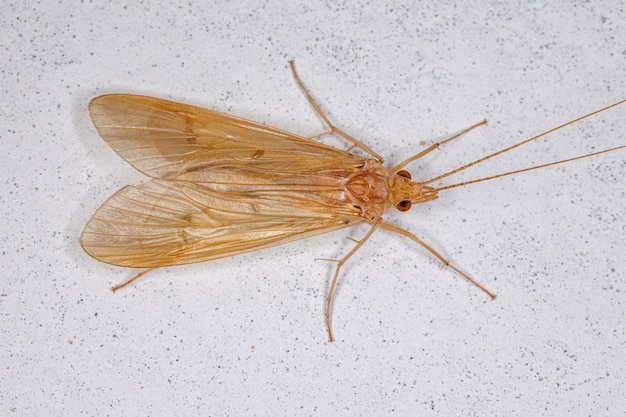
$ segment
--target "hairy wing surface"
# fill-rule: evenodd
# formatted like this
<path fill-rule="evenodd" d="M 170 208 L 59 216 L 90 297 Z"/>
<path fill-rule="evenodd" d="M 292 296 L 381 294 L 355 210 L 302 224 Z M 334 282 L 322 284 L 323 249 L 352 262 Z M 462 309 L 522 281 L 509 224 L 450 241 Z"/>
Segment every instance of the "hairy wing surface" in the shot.
<path fill-rule="evenodd" d="M 120 190 L 100 207 L 87 225 L 81 237 L 81 245 L 92 257 L 111 264 L 133 267 L 154 267 L 192 263 L 229 256 L 280 244 L 314 235 L 355 225 L 366 221 L 348 206 L 333 213 L 323 209 L 324 204 L 311 201 L 299 193 L 277 195 L 270 193 L 223 192 L 209 189 L 199 184 L 183 181 L 152 180 L 138 186 L 128 186 Z"/>
<path fill-rule="evenodd" d="M 234 173 L 240 176 L 233 181 L 238 184 L 248 181 L 261 184 L 290 183 L 295 175 L 301 177 L 296 181 L 317 182 L 320 177 L 344 177 L 363 164 L 363 159 L 344 151 L 271 127 L 211 110 L 150 97 L 130 95 L 105 95 L 93 99 L 89 107 L 92 119 L 99 133 L 114 150 L 137 169 L 154 178 L 229 183 Z M 242 177 L 249 178 L 243 182 Z"/>

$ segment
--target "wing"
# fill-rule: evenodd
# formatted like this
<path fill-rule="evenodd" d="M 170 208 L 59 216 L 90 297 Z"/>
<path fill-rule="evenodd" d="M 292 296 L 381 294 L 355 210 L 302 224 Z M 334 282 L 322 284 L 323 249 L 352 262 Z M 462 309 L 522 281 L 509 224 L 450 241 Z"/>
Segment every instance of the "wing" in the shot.
<path fill-rule="evenodd" d="M 95 98 L 88 107 L 99 133 L 114 150 L 136 168 L 155 179 L 137 187 L 127 187 L 119 191 L 102 205 L 87 225 L 81 237 L 81 244 L 90 255 L 107 263 L 135 267 L 151 267 L 191 263 L 223 257 L 271 246 L 364 222 L 359 203 L 346 188 L 347 181 L 367 163 L 360 157 L 280 130 L 217 112 L 149 97 L 126 95 L 109 95 Z"/>
<path fill-rule="evenodd" d="M 91 117 L 99 133 L 116 152 L 140 171 L 153 178 L 178 179 L 219 183 L 231 177 L 234 171 L 254 177 L 254 181 L 275 183 L 280 179 L 287 181 L 297 173 L 303 179 L 312 174 L 312 182 L 320 175 L 345 176 L 363 164 L 363 159 L 351 154 L 278 129 L 210 110 L 149 97 L 129 95 L 106 95 L 93 99 L 89 106 Z"/>
<path fill-rule="evenodd" d="M 277 195 L 272 193 L 260 194 L 250 197 L 247 193 L 214 191 L 196 183 L 181 181 L 152 180 L 137 187 L 129 186 L 120 190 L 101 206 L 86 226 L 81 238 L 81 246 L 93 257 L 107 263 L 131 267 L 155 267 L 184 264 L 210 260 L 268 247 L 365 222 L 364 218 L 352 213 L 339 214 L 325 210 L 313 201 L 308 201 L 306 196 L 293 197 L 297 194 Z"/>

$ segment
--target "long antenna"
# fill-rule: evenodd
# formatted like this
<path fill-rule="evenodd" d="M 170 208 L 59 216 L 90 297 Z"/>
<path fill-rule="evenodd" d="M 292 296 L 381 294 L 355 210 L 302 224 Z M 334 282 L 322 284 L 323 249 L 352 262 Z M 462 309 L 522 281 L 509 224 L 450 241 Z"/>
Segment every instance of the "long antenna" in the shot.
<path fill-rule="evenodd" d="M 425 184 L 429 184 L 450 176 L 487 160 L 538 139 L 562 128 L 602 112 L 626 102 L 625 99 L 582 116 L 535 136 L 481 158 L 427 181 L 419 183 Z M 438 188 L 438 190 L 447 189 L 463 185 L 467 185 L 472 183 L 489 180 L 521 172 L 528 171 L 545 167 L 597 155 L 603 153 L 612 151 L 626 147 L 626 145 L 622 146 L 593 153 L 577 157 L 538 166 L 500 174 L 480 179 L 461 183 L 449 186 Z"/>
<path fill-rule="evenodd" d="M 495 179 L 528 171 L 544 168 L 550 166 L 590 157 L 601 154 L 610 152 L 621 149 L 626 148 L 626 144 L 618 147 L 608 149 L 592 153 L 571 158 L 549 163 L 532 167 L 517 170 L 495 175 L 478 179 L 470 180 L 450 185 L 435 188 L 435 191 L 440 191 L 463 186 L 471 184 Z"/>

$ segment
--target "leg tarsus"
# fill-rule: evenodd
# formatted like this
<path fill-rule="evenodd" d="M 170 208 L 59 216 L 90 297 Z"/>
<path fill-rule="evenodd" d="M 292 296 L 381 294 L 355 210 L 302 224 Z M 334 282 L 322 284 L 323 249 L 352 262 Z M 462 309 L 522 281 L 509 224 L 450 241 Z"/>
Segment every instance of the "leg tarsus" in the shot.
<path fill-rule="evenodd" d="M 381 156 L 357 139 L 351 136 L 334 126 L 314 99 L 301 80 L 295 68 L 295 64 L 293 60 L 289 60 L 289 64 L 294 77 L 299 87 L 303 92 L 311 105 L 317 113 L 323 120 L 329 129 L 327 132 L 315 136 L 312 138 L 317 138 L 331 134 L 335 134 L 345 139 L 357 147 L 361 149 L 375 158 L 382 164 L 383 160 Z"/>
<path fill-rule="evenodd" d="M 377 218 L 374 222 L 370 230 L 366 233 L 364 237 L 360 239 L 352 250 L 341 259 L 339 260 L 328 260 L 337 263 L 337 266 L 329 290 L 326 300 L 326 310 L 325 314 L 328 334 L 330 343 L 334 341 L 331 323 L 331 313 L 332 301 L 340 270 L 347 260 L 358 251 L 358 250 L 372 235 L 383 223 L 381 218 Z"/>
<path fill-rule="evenodd" d="M 446 259 L 431 247 L 411 233 L 390 223 L 382 223 L 380 226 L 381 229 L 386 230 L 406 236 L 420 245 L 442 262 L 442 268 L 445 267 L 450 269 L 460 276 L 487 294 L 492 300 L 496 298 L 496 296 L 466 274 L 453 265 Z"/>
<path fill-rule="evenodd" d="M 392 174 L 400 170 L 410 163 L 414 161 L 423 157 L 434 150 L 439 148 L 439 146 L 447 143 L 457 138 L 482 125 L 486 125 L 488 120 L 484 119 L 483 120 L 442 141 L 434 143 L 430 146 L 417 154 L 403 161 L 399 164 L 393 168 L 389 170 Z"/>
<path fill-rule="evenodd" d="M 152 267 L 154 268 L 149 268 L 133 276 L 133 277 L 121 284 L 113 287 L 112 287 L 111 291 L 115 293 L 118 290 L 130 284 L 148 273 L 158 268 L 156 267 Z"/>

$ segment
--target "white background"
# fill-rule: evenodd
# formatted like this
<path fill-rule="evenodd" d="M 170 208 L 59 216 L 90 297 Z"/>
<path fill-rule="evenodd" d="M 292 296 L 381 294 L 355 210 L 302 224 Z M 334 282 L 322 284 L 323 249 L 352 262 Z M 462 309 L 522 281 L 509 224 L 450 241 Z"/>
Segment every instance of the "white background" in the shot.
<path fill-rule="evenodd" d="M 334 266 L 316 259 L 343 255 L 366 229 L 350 230 L 213 262 L 159 270 L 114 295 L 109 289 L 138 271 L 106 265 L 88 257 L 78 245 L 81 229 L 100 204 L 121 186 L 146 181 L 107 146 L 94 130 L 87 111 L 88 100 L 105 93 L 142 93 L 225 111 L 308 136 L 324 128 L 290 77 L 287 61 L 295 58 L 302 78 L 334 121 L 386 157 L 388 167 L 424 147 L 486 117 L 490 124 L 412 165 L 413 178 L 426 179 L 626 97 L 626 13 L 617 1 L 419 2 L 246 1 L 242 2 L 74 2 L 63 0 L 55 2 L 4 2 L 0 19 L 1 163 L 0 414 L 8 416 L 339 415 L 501 416 L 622 415 L 626 412 L 626 368 L 625 151 L 441 193 L 438 200 L 403 213 L 389 213 L 388 219 L 420 236 L 499 296 L 494 302 L 447 270 L 408 239 L 380 231 L 345 265 L 332 314 L 337 343 L 328 343 L 323 319 L 324 299 Z M 626 104 L 491 161 L 444 183 L 488 175 L 626 144 Z"/>

